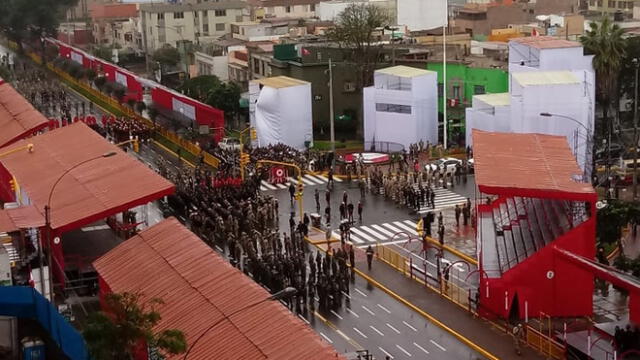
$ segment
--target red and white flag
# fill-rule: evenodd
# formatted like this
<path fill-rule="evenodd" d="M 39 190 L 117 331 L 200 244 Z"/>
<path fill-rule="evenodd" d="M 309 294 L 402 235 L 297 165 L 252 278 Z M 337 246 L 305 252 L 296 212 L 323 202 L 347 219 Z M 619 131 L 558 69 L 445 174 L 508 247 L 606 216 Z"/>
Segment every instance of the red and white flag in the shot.
<path fill-rule="evenodd" d="M 308 50 L 304 48 L 301 49 L 301 53 L 303 56 L 307 56 L 311 55 L 311 52 Z"/>

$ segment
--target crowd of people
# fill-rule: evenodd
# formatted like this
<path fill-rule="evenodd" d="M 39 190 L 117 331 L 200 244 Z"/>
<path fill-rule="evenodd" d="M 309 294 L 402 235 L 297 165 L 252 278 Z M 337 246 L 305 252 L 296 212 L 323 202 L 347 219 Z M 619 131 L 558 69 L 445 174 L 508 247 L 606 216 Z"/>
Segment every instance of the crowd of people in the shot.
<path fill-rule="evenodd" d="M 618 326 L 615 327 L 614 336 L 615 345 L 620 355 L 633 350 L 640 351 L 640 327 L 636 326 L 632 330 L 631 325 L 627 325 L 624 329 Z"/>
<path fill-rule="evenodd" d="M 103 114 L 101 121 L 105 130 L 110 135 L 114 142 L 119 143 L 131 139 L 132 137 L 144 141 L 151 138 L 151 129 L 146 125 L 132 118 L 124 117 L 104 116 Z"/>

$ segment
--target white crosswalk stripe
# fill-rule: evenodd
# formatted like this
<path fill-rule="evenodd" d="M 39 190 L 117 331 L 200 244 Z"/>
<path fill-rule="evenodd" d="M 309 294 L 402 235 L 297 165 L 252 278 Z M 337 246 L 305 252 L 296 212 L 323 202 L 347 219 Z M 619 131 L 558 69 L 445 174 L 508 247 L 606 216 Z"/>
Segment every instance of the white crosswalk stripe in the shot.
<path fill-rule="evenodd" d="M 406 235 L 400 236 L 394 236 L 399 233 L 410 233 L 413 237 L 417 235 L 416 229 L 417 223 L 411 220 L 405 220 L 403 221 L 396 221 L 392 223 L 365 225 L 352 227 L 350 237 L 353 244 L 359 247 L 365 247 L 371 244 L 377 243 L 386 244 L 392 243 L 395 244 L 400 244 L 408 241 L 408 237 Z M 339 232 L 333 230 L 332 234 L 334 238 L 341 239 Z"/>
<path fill-rule="evenodd" d="M 297 178 L 291 177 L 287 177 L 287 181 L 283 184 L 271 184 L 268 182 L 263 180 L 261 183 L 260 190 L 264 191 L 283 190 L 288 189 L 289 185 L 292 183 L 297 186 L 298 182 Z M 324 185 L 328 182 L 328 178 L 318 175 L 305 174 L 301 179 L 303 183 L 303 186 L 313 186 Z M 334 178 L 337 183 L 338 180 Z"/>
<path fill-rule="evenodd" d="M 430 211 L 437 212 L 447 208 L 453 207 L 456 205 L 460 205 L 466 203 L 467 199 L 465 197 L 458 194 L 448 189 L 439 188 L 434 190 L 435 194 L 434 205 L 436 207 L 432 208 L 423 204 L 418 212 L 420 214 L 424 214 Z"/>

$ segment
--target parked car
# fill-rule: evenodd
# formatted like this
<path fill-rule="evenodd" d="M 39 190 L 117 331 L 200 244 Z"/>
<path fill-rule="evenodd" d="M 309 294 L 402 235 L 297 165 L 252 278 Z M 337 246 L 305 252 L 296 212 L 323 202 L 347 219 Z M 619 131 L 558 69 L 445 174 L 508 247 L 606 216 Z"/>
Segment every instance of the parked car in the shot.
<path fill-rule="evenodd" d="M 242 149 L 242 145 L 239 140 L 239 139 L 235 138 L 225 137 L 218 144 L 218 145 L 222 150 L 231 151 L 241 151 Z"/>
<path fill-rule="evenodd" d="M 442 158 L 433 162 L 429 164 L 425 165 L 425 170 L 432 172 L 436 170 L 448 172 L 455 172 L 457 166 L 462 164 L 462 160 L 454 158 L 449 157 L 447 158 Z"/>

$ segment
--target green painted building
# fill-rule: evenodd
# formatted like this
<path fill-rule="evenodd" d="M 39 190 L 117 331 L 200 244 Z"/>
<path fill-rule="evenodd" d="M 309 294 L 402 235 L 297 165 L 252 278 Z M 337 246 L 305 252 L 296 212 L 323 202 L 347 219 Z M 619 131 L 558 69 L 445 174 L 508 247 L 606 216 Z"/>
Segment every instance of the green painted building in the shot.
<path fill-rule="evenodd" d="M 449 122 L 449 138 L 454 141 L 458 139 L 464 139 L 465 133 L 464 125 L 465 115 L 465 109 L 471 106 L 472 97 L 479 94 L 498 93 L 508 92 L 508 71 L 497 68 L 478 68 L 462 63 L 455 63 L 451 62 L 447 64 L 447 94 L 448 102 L 447 115 Z M 438 92 L 439 96 L 438 107 L 439 112 L 442 117 L 443 107 L 443 66 L 442 62 L 431 62 L 427 64 L 427 69 L 438 73 Z"/>

